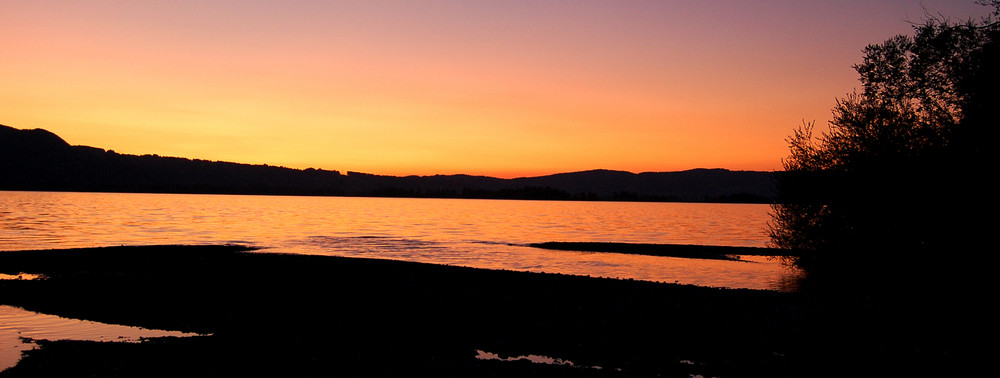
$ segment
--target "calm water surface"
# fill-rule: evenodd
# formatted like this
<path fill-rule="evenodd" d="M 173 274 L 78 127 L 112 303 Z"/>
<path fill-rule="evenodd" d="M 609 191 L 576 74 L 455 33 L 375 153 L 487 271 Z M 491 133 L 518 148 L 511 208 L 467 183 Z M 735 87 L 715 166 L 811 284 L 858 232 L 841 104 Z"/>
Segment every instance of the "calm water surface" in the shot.
<path fill-rule="evenodd" d="M 556 241 L 659 243 L 764 247 L 770 207 L 756 204 L 710 204 L 375 198 L 150 194 L 31 192 L 0 192 L 0 251 L 119 245 L 240 243 L 260 247 L 265 251 L 390 259 L 486 268 L 557 273 L 692 284 L 707 286 L 781 290 L 798 273 L 764 257 L 746 257 L 740 262 L 544 250 L 524 246 L 529 243 Z"/>
<path fill-rule="evenodd" d="M 174 331 L 157 330 L 66 318 L 29 311 L 17 307 L 0 305 L 0 371 L 13 366 L 20 360 L 22 352 L 37 347 L 29 340 L 76 340 L 110 342 L 139 342 L 142 338 L 163 337 L 182 337 L 193 336 L 197 334 Z"/>

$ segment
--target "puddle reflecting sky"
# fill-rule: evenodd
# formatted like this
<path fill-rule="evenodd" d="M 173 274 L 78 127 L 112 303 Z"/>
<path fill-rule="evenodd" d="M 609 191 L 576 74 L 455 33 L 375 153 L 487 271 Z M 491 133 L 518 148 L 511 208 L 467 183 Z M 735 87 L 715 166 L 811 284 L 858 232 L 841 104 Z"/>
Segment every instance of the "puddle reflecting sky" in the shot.
<path fill-rule="evenodd" d="M 72 319 L 29 311 L 13 306 L 0 305 L 0 371 L 13 366 L 20 360 L 22 351 L 33 349 L 36 345 L 25 339 L 42 340 L 75 340 L 109 342 L 139 342 L 142 338 L 163 337 L 179 337 L 194 336 L 198 334 L 173 331 L 157 330 L 103 323 L 76 319 Z"/>

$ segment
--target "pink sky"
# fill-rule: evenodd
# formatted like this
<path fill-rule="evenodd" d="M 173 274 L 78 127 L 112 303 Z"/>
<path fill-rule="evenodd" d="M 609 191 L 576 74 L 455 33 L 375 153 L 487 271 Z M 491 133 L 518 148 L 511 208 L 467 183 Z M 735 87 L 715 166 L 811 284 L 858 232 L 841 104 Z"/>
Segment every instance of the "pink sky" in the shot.
<path fill-rule="evenodd" d="M 785 137 L 805 120 L 826 124 L 835 99 L 852 91 L 858 82 L 852 68 L 866 45 L 912 31 L 909 21 L 920 22 L 926 10 L 959 20 L 987 15 L 988 9 L 967 1 L 453 1 L 48 1 L 0 2 L 0 125 L 51 130 L 74 145 L 88 145 L 133 154 L 147 154 L 394 175 L 463 173 L 513 177 L 602 168 L 636 172 L 712 168 L 776 170 L 787 151 Z"/>

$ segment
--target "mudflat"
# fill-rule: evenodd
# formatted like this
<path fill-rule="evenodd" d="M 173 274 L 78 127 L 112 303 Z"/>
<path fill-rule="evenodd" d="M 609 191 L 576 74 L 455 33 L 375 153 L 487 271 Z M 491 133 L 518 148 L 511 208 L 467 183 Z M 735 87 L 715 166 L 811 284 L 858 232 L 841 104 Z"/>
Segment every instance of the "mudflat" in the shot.
<path fill-rule="evenodd" d="M 254 252 L 242 246 L 148 246 L 9 252 L 0 252 L 0 274 L 43 274 L 45 279 L 0 281 L 0 303 L 40 312 L 109 323 L 202 333 L 208 336 L 155 339 L 136 344 L 65 341 L 44 342 L 1 376 L 444 376 L 657 376 L 782 377 L 924 373 L 937 369 L 962 369 L 977 361 L 970 348 L 955 345 L 963 337 L 925 324 L 916 338 L 911 327 L 933 313 L 900 322 L 895 311 L 871 301 L 845 301 L 841 296 L 718 288 L 549 274 L 487 270 L 396 261 Z M 571 363 L 553 364 L 476 358 L 485 354 L 508 358 L 538 354 Z"/>

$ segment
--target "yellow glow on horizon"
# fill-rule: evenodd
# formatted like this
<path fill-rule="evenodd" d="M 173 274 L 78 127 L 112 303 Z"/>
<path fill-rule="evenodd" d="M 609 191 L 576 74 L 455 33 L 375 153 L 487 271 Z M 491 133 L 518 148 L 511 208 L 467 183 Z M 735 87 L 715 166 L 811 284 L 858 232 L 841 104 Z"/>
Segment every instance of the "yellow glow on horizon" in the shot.
<path fill-rule="evenodd" d="M 851 69 L 863 46 L 909 30 L 902 13 L 920 9 L 918 1 L 895 10 L 864 6 L 867 14 L 821 2 L 800 2 L 778 14 L 761 5 L 731 4 L 732 9 L 670 2 L 581 3 L 571 9 L 559 2 L 484 4 L 392 4 L 374 0 L 360 3 L 320 2 L 137 2 L 123 3 L 44 1 L 5 4 L 0 16 L 1 50 L 0 123 L 18 128 L 45 128 L 76 145 L 89 145 L 121 152 L 393 175 L 468 174 L 514 177 L 593 169 L 615 169 L 635 172 L 714 168 L 776 170 L 787 151 L 784 138 L 804 120 L 825 123 L 834 99 L 852 90 L 856 76 Z M 898 24 L 884 22 L 886 14 L 899 19 Z"/>

